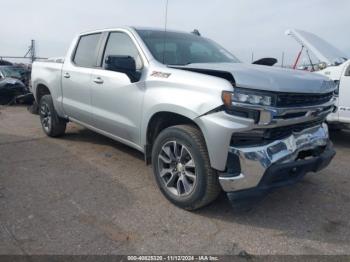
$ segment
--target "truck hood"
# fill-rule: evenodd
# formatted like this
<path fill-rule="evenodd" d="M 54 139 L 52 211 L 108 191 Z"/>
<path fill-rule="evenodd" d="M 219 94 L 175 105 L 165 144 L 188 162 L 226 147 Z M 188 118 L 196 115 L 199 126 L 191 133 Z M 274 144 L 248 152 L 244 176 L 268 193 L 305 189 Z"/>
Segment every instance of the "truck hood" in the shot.
<path fill-rule="evenodd" d="M 320 75 L 302 71 L 281 68 L 259 65 L 255 65 L 240 63 L 200 63 L 196 64 L 190 64 L 185 66 L 177 67 L 175 68 L 180 68 L 184 70 L 195 71 L 203 73 L 207 70 L 211 72 L 215 71 L 232 73 L 236 86 L 238 87 L 277 92 L 302 93 L 325 93 L 330 91 L 335 88 L 332 82 L 327 77 Z"/>
<path fill-rule="evenodd" d="M 290 36 L 294 38 L 297 42 L 306 48 L 312 53 L 316 56 L 316 58 L 320 60 L 320 62 L 324 62 L 330 65 L 336 65 L 340 64 L 344 62 L 348 59 L 346 55 L 335 47 L 330 44 L 316 35 L 305 31 L 294 29 L 290 29 L 285 32 L 285 34 Z"/>

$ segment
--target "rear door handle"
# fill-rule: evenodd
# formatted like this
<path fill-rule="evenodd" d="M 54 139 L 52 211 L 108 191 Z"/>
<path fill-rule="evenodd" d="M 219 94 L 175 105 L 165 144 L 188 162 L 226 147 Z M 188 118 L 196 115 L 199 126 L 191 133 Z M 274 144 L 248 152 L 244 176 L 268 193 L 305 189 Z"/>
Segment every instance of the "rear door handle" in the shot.
<path fill-rule="evenodd" d="M 101 77 L 96 77 L 93 81 L 98 84 L 103 84 L 104 83 L 103 79 L 99 78 Z"/>
<path fill-rule="evenodd" d="M 68 72 L 64 73 L 63 77 L 64 76 L 66 78 L 70 78 L 70 75 Z"/>

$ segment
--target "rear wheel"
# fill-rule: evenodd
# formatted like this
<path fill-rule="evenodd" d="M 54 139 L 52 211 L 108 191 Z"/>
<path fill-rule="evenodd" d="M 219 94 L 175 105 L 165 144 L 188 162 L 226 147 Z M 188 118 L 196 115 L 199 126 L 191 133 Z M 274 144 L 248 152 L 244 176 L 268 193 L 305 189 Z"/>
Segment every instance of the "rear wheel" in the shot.
<path fill-rule="evenodd" d="M 156 139 L 152 151 L 152 163 L 155 177 L 158 185 L 161 191 L 171 202 L 180 207 L 189 210 L 194 210 L 204 206 L 215 200 L 220 192 L 220 188 L 216 171 L 211 168 L 208 154 L 202 133 L 196 127 L 188 125 L 180 125 L 164 129 Z"/>
<path fill-rule="evenodd" d="M 39 106 L 39 111 L 40 119 L 43 130 L 45 134 L 51 137 L 56 137 L 61 136 L 65 133 L 66 125 L 66 120 L 59 117 L 55 111 L 51 95 L 45 95 L 40 99 Z"/>

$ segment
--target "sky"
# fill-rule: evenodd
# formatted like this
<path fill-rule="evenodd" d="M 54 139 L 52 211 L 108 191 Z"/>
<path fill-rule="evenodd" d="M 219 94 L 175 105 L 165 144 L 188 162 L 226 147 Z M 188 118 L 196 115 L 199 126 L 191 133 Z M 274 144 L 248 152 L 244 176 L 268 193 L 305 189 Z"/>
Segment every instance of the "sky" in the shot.
<path fill-rule="evenodd" d="M 250 63 L 253 51 L 255 59 L 266 57 L 274 57 L 281 61 L 282 52 L 285 52 L 285 63 L 291 65 L 301 47 L 290 37 L 283 33 L 289 28 L 296 28 L 315 33 L 335 46 L 350 56 L 350 0 L 344 0 L 208 0 L 168 0 L 168 11 L 167 28 L 191 32 L 195 27 L 204 36 L 214 40 L 226 48 L 242 61 Z M 95 29 L 115 27 L 121 25 L 125 25 L 164 28 L 165 22 L 165 10 L 166 0 L 29 0 L 1 0 L 0 55 L 22 56 L 28 48 L 31 39 L 35 39 L 37 44 L 37 55 L 43 57 L 64 56 L 73 37 L 80 32 Z"/>

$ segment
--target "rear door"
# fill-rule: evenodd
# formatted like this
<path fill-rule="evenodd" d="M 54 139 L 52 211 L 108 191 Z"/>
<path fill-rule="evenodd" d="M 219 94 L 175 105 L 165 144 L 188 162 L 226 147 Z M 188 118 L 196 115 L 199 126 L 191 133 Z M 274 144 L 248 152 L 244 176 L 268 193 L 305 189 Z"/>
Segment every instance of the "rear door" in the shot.
<path fill-rule="evenodd" d="M 350 64 L 349 62 L 345 70 L 342 75 L 341 80 L 340 78 L 339 95 L 339 121 L 341 122 L 345 122 L 350 123 Z"/>
<path fill-rule="evenodd" d="M 69 117 L 84 123 L 87 124 L 92 124 L 91 107 L 91 76 L 92 70 L 96 67 L 98 50 L 102 34 L 100 33 L 93 34 L 83 35 L 79 38 L 71 59 L 66 59 L 62 71 L 63 108 L 65 112 Z"/>
<path fill-rule="evenodd" d="M 125 31 L 115 31 L 107 33 L 106 38 L 106 42 L 101 52 L 101 59 L 100 63 L 101 67 L 93 70 L 92 75 L 91 102 L 93 109 L 94 121 L 94 125 L 100 129 L 109 133 L 116 137 L 123 142 L 127 143 L 134 146 L 139 144 L 140 136 L 140 122 L 144 91 L 144 83 L 140 80 L 135 82 L 131 81 L 125 73 L 105 70 L 105 61 L 108 55 L 114 55 L 129 56 L 133 57 L 136 63 L 136 67 L 140 74 L 142 80 L 143 60 L 140 54 L 141 50 L 137 45 L 136 41 L 131 34 Z"/>

